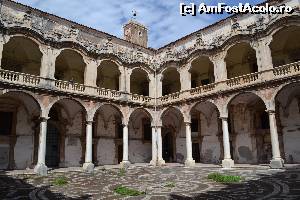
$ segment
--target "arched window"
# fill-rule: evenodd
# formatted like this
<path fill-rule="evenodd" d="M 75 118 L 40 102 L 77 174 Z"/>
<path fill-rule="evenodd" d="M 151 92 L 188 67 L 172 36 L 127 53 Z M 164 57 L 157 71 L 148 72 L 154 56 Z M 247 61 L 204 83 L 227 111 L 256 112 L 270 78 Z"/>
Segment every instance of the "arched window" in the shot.
<path fill-rule="evenodd" d="M 120 74 L 121 74 L 118 68 L 118 65 L 111 61 L 105 60 L 104 62 L 103 60 L 98 68 L 97 75 L 97 86 L 103 88 L 114 90 L 119 90 L 119 84 Z"/>
<path fill-rule="evenodd" d="M 271 52 L 272 56 L 272 59 L 274 67 L 298 61 L 300 60 L 300 27 L 296 26 L 292 26 L 290 27 L 284 28 L 279 31 L 273 35 L 273 39 L 270 45 Z"/>
<path fill-rule="evenodd" d="M 149 95 L 149 82 L 147 73 L 144 70 L 137 68 L 133 70 L 131 75 L 130 78 L 130 92 L 136 94 L 147 96 Z"/>
<path fill-rule="evenodd" d="M 193 88 L 209 84 L 214 82 L 214 66 L 212 62 L 210 61 L 208 57 L 200 57 L 196 59 L 191 63 L 191 70 L 190 68 L 191 78 L 191 87 Z"/>
<path fill-rule="evenodd" d="M 40 70 L 42 54 L 39 49 L 39 48 L 38 44 L 37 44 L 30 39 L 24 37 L 18 36 L 11 38 L 8 43 L 6 43 L 3 47 L 2 65 L 1 68 L 7 70 L 26 73 L 29 74 L 35 75 L 39 75 L 40 74 Z"/>
<path fill-rule="evenodd" d="M 55 78 L 59 80 L 70 81 L 74 81 L 74 82 L 83 84 L 84 82 L 84 73 L 86 65 L 83 60 L 83 58 L 80 54 L 75 51 L 66 49 L 62 51 L 58 57 L 57 57 L 55 65 Z"/>
<path fill-rule="evenodd" d="M 170 67 L 163 72 L 162 87 L 162 95 L 167 95 L 172 93 L 179 92 L 181 89 L 180 79 L 180 75 L 178 71 L 174 68 L 172 67 Z"/>
<path fill-rule="evenodd" d="M 231 78 L 247 74 L 253 73 L 258 71 L 258 69 L 255 50 L 249 45 L 251 44 L 246 43 L 242 42 L 244 43 L 239 43 L 234 45 L 227 51 L 227 55 L 225 59 L 227 71 L 227 78 Z"/>

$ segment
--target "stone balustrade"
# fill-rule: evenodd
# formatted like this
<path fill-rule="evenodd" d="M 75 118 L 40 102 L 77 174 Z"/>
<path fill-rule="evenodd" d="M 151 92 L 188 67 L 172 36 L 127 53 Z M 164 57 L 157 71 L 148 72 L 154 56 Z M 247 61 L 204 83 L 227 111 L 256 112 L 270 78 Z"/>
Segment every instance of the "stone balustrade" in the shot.
<path fill-rule="evenodd" d="M 296 62 L 285 65 L 278 67 L 276 67 L 273 69 L 272 70 L 275 77 L 288 75 L 296 73 L 300 71 L 300 61 Z"/>
<path fill-rule="evenodd" d="M 96 87 L 87 86 L 69 81 L 65 81 L 45 78 L 38 76 L 17 72 L 0 69 L 0 81 L 4 83 L 13 84 L 20 86 L 33 87 L 52 90 L 58 90 L 64 92 L 93 96 L 108 99 L 113 99 L 117 101 L 126 101 L 143 105 L 155 106 L 155 99 L 151 97 L 147 97 L 142 95 L 130 94 L 125 92 Z M 245 86 L 257 84 L 257 83 L 279 79 L 291 76 L 295 76 L 300 74 L 300 61 L 267 70 L 236 77 L 223 81 L 202 86 L 188 90 L 182 91 L 159 97 L 157 101 L 159 105 L 165 105 L 187 99 L 200 97 L 204 95 L 211 94 L 216 92 L 229 90 L 233 88 L 236 89 L 242 88 Z"/>
<path fill-rule="evenodd" d="M 242 88 L 248 85 L 253 85 L 259 83 L 263 81 L 269 81 L 278 79 L 289 76 L 294 76 L 300 74 L 300 61 L 292 63 L 286 65 L 263 71 L 244 75 L 236 77 L 223 81 L 202 86 L 185 91 L 175 93 L 160 97 L 160 104 L 164 105 L 165 104 L 173 103 L 184 99 L 188 99 L 201 97 L 201 96 L 218 92 L 222 90 L 223 91 L 229 90 L 233 88 L 235 89 Z"/>
<path fill-rule="evenodd" d="M 226 80 L 226 84 L 230 87 L 232 87 L 246 84 L 251 83 L 258 80 L 261 73 L 262 72 L 255 72 L 257 73 L 253 73 L 240 76 L 236 77 Z"/>
<path fill-rule="evenodd" d="M 154 100 L 152 103 L 153 98 L 146 96 L 135 94 L 127 94 L 131 96 L 131 101 L 138 103 L 145 104 L 149 103 L 154 104 Z"/>
<path fill-rule="evenodd" d="M 76 83 L 69 81 L 55 80 L 55 87 L 61 90 L 69 91 L 84 92 L 85 90 L 85 86 L 82 84 Z"/>
<path fill-rule="evenodd" d="M 214 90 L 216 86 L 216 83 L 211 83 L 213 84 L 210 84 L 194 88 L 193 87 L 190 91 L 190 95 L 192 95 L 204 93 Z"/>
<path fill-rule="evenodd" d="M 6 82 L 18 84 L 30 86 L 35 86 L 39 85 L 41 78 L 41 77 L 28 74 L 17 72 L 10 71 L 2 69 L 0 71 L 0 76 L 1 80 Z"/>

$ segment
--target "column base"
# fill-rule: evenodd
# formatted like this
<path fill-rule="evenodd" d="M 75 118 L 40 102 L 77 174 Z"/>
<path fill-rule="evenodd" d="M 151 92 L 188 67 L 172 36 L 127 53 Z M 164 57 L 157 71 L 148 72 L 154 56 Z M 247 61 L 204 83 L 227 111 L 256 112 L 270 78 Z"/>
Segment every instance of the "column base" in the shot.
<path fill-rule="evenodd" d="M 280 169 L 284 167 L 284 162 L 281 158 L 279 159 L 272 159 L 270 162 L 270 166 L 269 164 L 270 168 L 275 169 Z"/>
<path fill-rule="evenodd" d="M 185 166 L 190 167 L 196 166 L 195 165 L 195 160 L 186 160 L 185 162 Z"/>
<path fill-rule="evenodd" d="M 227 168 L 232 168 L 234 165 L 234 161 L 231 159 L 225 159 L 223 160 L 222 161 L 222 167 L 226 169 Z"/>
<path fill-rule="evenodd" d="M 152 166 L 156 166 L 157 161 L 155 160 L 151 160 L 149 164 Z"/>
<path fill-rule="evenodd" d="M 83 170 L 88 173 L 92 173 L 94 170 L 94 164 L 92 163 L 84 163 L 83 166 Z"/>
<path fill-rule="evenodd" d="M 47 174 L 47 169 L 48 169 L 46 165 L 44 164 L 40 164 L 38 163 L 34 168 L 34 172 L 39 175 L 44 176 L 48 175 Z"/>
<path fill-rule="evenodd" d="M 159 159 L 157 162 L 157 166 L 162 166 L 166 165 L 165 161 L 163 159 Z"/>
<path fill-rule="evenodd" d="M 128 161 L 122 161 L 120 164 L 121 168 L 128 168 L 129 167 L 131 163 Z"/>

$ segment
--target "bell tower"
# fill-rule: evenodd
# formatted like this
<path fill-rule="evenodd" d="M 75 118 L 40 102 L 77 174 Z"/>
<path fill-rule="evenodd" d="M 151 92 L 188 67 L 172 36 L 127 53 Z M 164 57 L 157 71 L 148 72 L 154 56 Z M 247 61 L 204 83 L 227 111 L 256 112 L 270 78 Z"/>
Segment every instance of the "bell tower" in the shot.
<path fill-rule="evenodd" d="M 147 47 L 148 39 L 148 32 L 147 28 L 143 25 L 136 21 L 133 18 L 127 22 L 123 27 L 124 31 L 124 39 L 138 45 L 145 47 Z M 133 17 L 136 17 L 136 13 L 134 10 Z"/>

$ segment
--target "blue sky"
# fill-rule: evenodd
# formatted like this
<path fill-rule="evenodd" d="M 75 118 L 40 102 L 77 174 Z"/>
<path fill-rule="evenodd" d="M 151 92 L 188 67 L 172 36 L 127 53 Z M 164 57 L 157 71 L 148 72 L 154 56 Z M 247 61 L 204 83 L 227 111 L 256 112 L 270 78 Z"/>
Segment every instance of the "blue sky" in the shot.
<path fill-rule="evenodd" d="M 203 0 L 199 1 L 183 0 L 101 0 L 15 0 L 18 2 L 59 16 L 79 23 L 111 34 L 121 38 L 123 37 L 122 26 L 125 23 L 131 18 L 131 14 L 133 9 L 138 12 L 137 21 L 138 21 L 147 26 L 149 37 L 149 47 L 158 48 L 215 22 L 227 16 L 225 15 L 211 15 L 181 16 L 179 13 L 179 4 L 182 2 L 186 3 L 193 2 L 197 4 L 204 2 L 208 5 L 215 5 L 219 2 L 223 2 L 229 5 L 238 4 L 239 2 L 244 3 L 256 4 L 264 1 L 261 0 L 241 0 L 237 1 L 233 0 L 225 0 L 221 1 L 215 0 Z"/>

